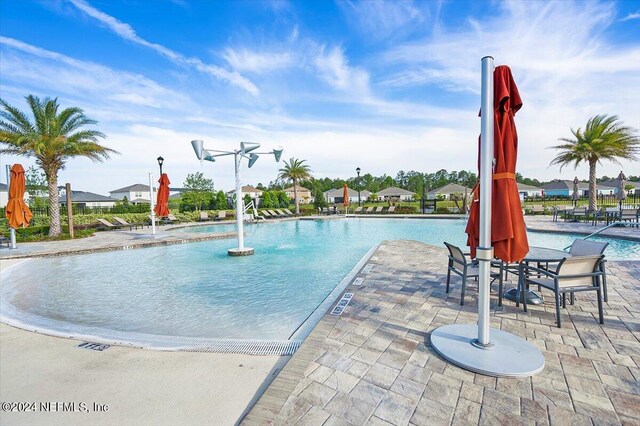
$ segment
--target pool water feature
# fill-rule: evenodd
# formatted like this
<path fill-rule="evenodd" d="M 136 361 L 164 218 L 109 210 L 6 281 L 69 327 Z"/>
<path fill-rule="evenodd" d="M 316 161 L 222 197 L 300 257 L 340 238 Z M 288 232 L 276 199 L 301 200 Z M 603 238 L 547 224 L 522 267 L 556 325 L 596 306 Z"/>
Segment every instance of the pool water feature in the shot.
<path fill-rule="evenodd" d="M 163 339 L 195 339 L 204 338 L 286 340 L 291 338 L 300 326 L 371 247 L 383 240 L 417 240 L 440 247 L 444 240 L 463 247 L 466 239 L 463 220 L 351 219 L 342 220 L 267 222 L 245 226 L 247 243 L 256 248 L 255 256 L 235 258 L 226 254 L 233 240 L 216 240 L 121 251 L 101 252 L 82 255 L 32 259 L 11 269 L 9 280 L 3 275 L 2 300 L 27 316 L 49 319 L 65 325 L 65 330 L 71 332 L 74 324 L 93 329 L 98 337 L 108 330 L 115 331 L 123 341 L 127 335 L 153 335 Z M 615 239 L 593 238 L 610 242 L 606 253 L 608 259 L 640 259 L 640 243 Z M 562 249 L 580 236 L 530 232 L 530 245 Z M 227 232 L 224 224 L 184 230 L 188 232 Z"/>

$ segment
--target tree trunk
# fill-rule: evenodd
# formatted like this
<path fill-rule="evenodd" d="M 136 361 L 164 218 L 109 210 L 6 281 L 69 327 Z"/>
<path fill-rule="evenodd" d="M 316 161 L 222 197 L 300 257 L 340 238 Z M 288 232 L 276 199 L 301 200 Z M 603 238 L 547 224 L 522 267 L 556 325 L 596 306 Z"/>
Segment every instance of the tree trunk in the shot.
<path fill-rule="evenodd" d="M 57 170 L 50 170 L 48 171 L 44 170 L 47 178 L 49 197 L 49 224 L 50 228 L 49 233 L 49 237 L 55 237 L 61 234 L 60 211 L 59 197 L 57 185 L 58 176 L 57 175 Z"/>
<path fill-rule="evenodd" d="M 295 207 L 295 211 L 296 215 L 299 215 L 300 213 L 298 196 L 297 195 L 297 180 L 295 179 L 293 179 L 294 187 L 294 193 Z"/>
<path fill-rule="evenodd" d="M 596 168 L 597 160 L 589 160 L 589 210 L 594 211 L 597 209 L 597 200 L 596 179 Z"/>

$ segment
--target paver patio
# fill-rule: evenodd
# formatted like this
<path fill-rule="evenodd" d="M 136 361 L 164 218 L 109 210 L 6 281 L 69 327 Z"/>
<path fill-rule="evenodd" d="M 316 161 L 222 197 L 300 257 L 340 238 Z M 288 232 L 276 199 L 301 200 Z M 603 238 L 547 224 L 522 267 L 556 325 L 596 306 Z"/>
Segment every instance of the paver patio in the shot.
<path fill-rule="evenodd" d="M 355 295 L 341 316 L 325 315 L 311 334 L 244 419 L 243 424 L 309 425 L 368 424 L 418 425 L 451 424 L 640 424 L 640 261 L 608 261 L 609 302 L 605 304 L 605 325 L 598 324 L 595 294 L 578 293 L 575 305 L 562 310 L 563 328 L 556 328 L 552 298 L 545 292 L 546 302 L 525 313 L 513 303 L 505 300 L 503 310 L 495 310 L 497 299 L 492 291 L 492 326 L 523 337 L 541 349 L 547 362 L 544 371 L 530 378 L 520 379 L 495 378 L 472 373 L 445 362 L 436 355 L 430 346 L 429 333 L 439 326 L 454 323 L 474 323 L 477 315 L 477 288 L 474 283 L 468 291 L 464 308 L 459 305 L 460 281 L 455 278 L 450 295 L 445 293 L 446 269 L 446 250 L 412 241 L 389 241 L 382 244 L 369 260 L 373 267 L 368 273 L 364 268 L 345 291 Z M 356 278 L 365 278 L 360 286 L 354 285 Z"/>

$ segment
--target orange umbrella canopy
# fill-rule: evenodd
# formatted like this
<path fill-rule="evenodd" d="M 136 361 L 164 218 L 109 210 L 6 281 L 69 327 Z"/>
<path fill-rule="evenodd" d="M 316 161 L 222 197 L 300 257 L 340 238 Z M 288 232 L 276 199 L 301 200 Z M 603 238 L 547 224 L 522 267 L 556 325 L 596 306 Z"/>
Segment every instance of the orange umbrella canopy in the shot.
<path fill-rule="evenodd" d="M 168 206 L 168 202 L 170 190 L 169 187 L 170 182 L 168 177 L 166 173 L 163 173 L 159 180 L 159 186 L 157 194 L 157 203 L 154 210 L 158 217 L 167 217 L 170 213 Z"/>
<path fill-rule="evenodd" d="M 345 183 L 343 187 L 343 203 L 345 207 L 348 207 L 349 203 L 349 190 L 347 184 Z"/>
<path fill-rule="evenodd" d="M 492 182 L 492 197 L 491 238 L 495 257 L 507 262 L 519 261 L 528 253 L 529 249 L 525 223 L 515 177 L 517 156 L 517 145 L 518 141 L 514 117 L 516 113 L 523 105 L 509 66 L 497 66 L 494 72 L 494 153 L 495 163 Z M 474 188 L 474 198 L 466 231 L 472 256 L 475 257 L 475 251 L 479 242 L 479 188 Z"/>
<path fill-rule="evenodd" d="M 32 217 L 32 213 L 24 201 L 24 196 L 26 185 L 25 172 L 21 164 L 14 164 L 11 169 L 11 174 L 10 185 L 8 189 L 9 193 L 9 197 L 5 212 L 10 227 L 15 229 L 28 226 Z"/>

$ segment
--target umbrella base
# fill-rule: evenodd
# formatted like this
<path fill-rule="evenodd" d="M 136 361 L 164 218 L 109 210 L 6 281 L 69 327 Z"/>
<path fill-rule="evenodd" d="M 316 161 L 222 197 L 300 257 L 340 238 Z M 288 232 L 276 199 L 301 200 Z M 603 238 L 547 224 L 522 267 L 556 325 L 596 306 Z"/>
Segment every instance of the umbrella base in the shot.
<path fill-rule="evenodd" d="M 231 256 L 246 256 L 253 255 L 254 253 L 254 248 L 244 248 L 242 249 L 236 248 L 232 249 L 228 249 L 228 255 Z"/>
<path fill-rule="evenodd" d="M 491 348 L 480 348 L 476 342 L 478 328 L 476 324 L 453 324 L 437 328 L 431 334 L 431 343 L 436 353 L 446 360 L 460 367 L 473 372 L 495 377 L 529 377 L 539 372 L 544 368 L 545 360 L 540 350 L 523 339 L 519 337 L 497 329 L 490 329 Z"/>
<path fill-rule="evenodd" d="M 539 305 L 544 303 L 543 297 L 537 293 L 533 291 L 529 290 L 526 295 L 527 304 L 535 305 Z M 518 290 L 515 288 L 513 288 L 503 294 L 503 298 L 514 302 L 521 301 Z"/>

